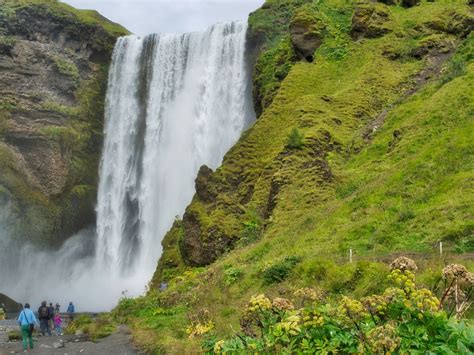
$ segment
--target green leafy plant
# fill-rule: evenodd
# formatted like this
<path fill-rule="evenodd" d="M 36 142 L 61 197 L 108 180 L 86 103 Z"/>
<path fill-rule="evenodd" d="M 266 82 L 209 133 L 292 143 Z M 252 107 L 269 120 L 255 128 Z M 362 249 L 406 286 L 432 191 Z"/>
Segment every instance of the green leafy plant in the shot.
<path fill-rule="evenodd" d="M 385 354 L 397 352 L 404 353 L 424 352 L 437 353 L 455 353 L 466 354 L 474 351 L 474 327 L 464 321 L 449 317 L 441 307 L 441 302 L 430 290 L 416 287 L 414 273 L 402 266 L 399 270 L 394 268 L 387 278 L 391 285 L 383 293 L 357 299 L 344 296 L 337 302 L 322 303 L 318 297 L 312 297 L 313 301 L 296 310 L 291 300 L 276 298 L 272 301 L 263 294 L 252 297 L 247 306 L 241 319 L 241 333 L 234 337 L 220 340 L 210 337 L 202 344 L 204 350 L 211 355 L 230 352 L 256 353 L 376 353 Z"/>
<path fill-rule="evenodd" d="M 233 284 L 241 278 L 243 274 L 242 270 L 238 268 L 234 267 L 230 267 L 226 268 L 224 272 L 224 285 L 229 286 Z"/>
<path fill-rule="evenodd" d="M 285 147 L 291 149 L 302 149 L 304 145 L 304 137 L 299 130 L 295 127 L 296 128 L 293 128 L 289 135 L 288 134 L 287 139 Z"/>

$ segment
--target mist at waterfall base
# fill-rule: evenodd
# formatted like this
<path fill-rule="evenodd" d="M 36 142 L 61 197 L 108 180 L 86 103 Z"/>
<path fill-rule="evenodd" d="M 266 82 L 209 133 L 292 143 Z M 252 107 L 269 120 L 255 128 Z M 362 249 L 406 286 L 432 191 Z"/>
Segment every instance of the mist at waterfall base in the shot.
<path fill-rule="evenodd" d="M 255 118 L 252 105 L 250 79 L 245 50 L 246 24 L 242 23 L 216 24 L 203 33 L 173 34 L 154 34 L 143 37 L 129 36 L 118 39 L 111 63 L 105 107 L 104 144 L 99 174 L 100 178 L 97 205 L 97 224 L 68 239 L 58 252 L 39 251 L 29 246 L 18 247 L 14 242 L 2 247 L 5 252 L 0 252 L 0 292 L 4 292 L 19 301 L 37 304 L 43 299 L 65 305 L 70 301 L 74 302 L 79 310 L 99 311 L 112 309 L 125 290 L 128 297 L 143 293 L 155 270 L 161 251 L 161 240 L 172 225 L 176 217 L 183 214 L 194 193 L 194 181 L 200 167 L 204 164 L 214 169 L 220 165 L 225 154 Z"/>

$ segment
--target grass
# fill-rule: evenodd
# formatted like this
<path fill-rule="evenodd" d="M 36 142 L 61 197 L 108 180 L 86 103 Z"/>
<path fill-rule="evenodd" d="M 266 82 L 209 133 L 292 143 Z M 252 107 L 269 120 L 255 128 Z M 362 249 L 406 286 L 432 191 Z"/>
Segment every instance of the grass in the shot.
<path fill-rule="evenodd" d="M 464 40 L 457 53 L 445 66 L 439 78 L 434 78 L 408 98 L 404 95 L 415 86 L 414 76 L 430 64 L 425 58 L 417 58 L 404 49 L 405 56 L 394 58 L 387 55 L 387 49 L 394 45 L 411 48 L 437 33 L 429 25 L 447 17 L 452 10 L 464 15 L 468 12 L 465 2 L 425 2 L 413 8 L 390 7 L 391 20 L 386 24 L 392 31 L 380 38 L 353 41 L 348 35 L 353 2 L 329 0 L 314 3 L 328 23 L 328 36 L 316 52 L 314 63 L 295 62 L 279 84 L 274 96 L 253 127 L 248 130 L 226 156 L 222 165 L 213 176 L 218 203 L 207 203 L 195 198 L 188 209 L 198 215 L 203 242 L 212 242 L 214 226 L 234 239 L 251 234 L 250 242 L 237 243 L 234 251 L 227 250 L 212 264 L 204 268 L 186 268 L 178 245 L 187 237 L 185 224 L 178 220 L 163 241 L 164 253 L 152 282 L 149 295 L 135 300 L 127 299 L 118 306 L 123 318 L 133 325 L 137 341 L 148 350 L 157 352 L 173 349 L 195 353 L 200 348 L 197 340 L 187 338 L 182 332 L 190 323 L 188 316 L 206 310 L 214 325 L 212 333 L 219 337 L 234 335 L 239 328 L 239 311 L 253 294 L 264 293 L 271 297 L 290 297 L 296 288 L 316 287 L 333 299 L 343 294 L 358 297 L 382 291 L 386 287 L 387 263 L 400 254 L 407 254 L 416 260 L 420 269 L 417 277 L 422 286 L 435 288 L 434 271 L 451 262 L 460 262 L 473 271 L 472 254 L 473 157 L 472 144 L 473 90 L 472 35 Z M 368 141 L 362 137 L 367 125 L 385 110 L 389 110 L 385 122 Z M 295 127 L 305 139 L 301 149 L 287 149 L 288 137 Z M 446 34 L 437 37 L 459 46 L 462 35 Z M 283 36 L 269 41 L 263 57 L 279 46 Z M 153 308 L 175 309 L 177 313 L 154 315 Z M 437 253 L 438 241 L 443 241 L 447 254 L 441 259 Z M 279 2 L 270 2 L 262 11 L 274 11 Z M 169 285 L 166 291 L 158 292 L 157 287 L 164 280 Z M 354 263 L 348 263 L 349 248 L 354 251 Z M 287 263 L 289 256 L 299 262 Z M 160 327 L 153 326 L 157 316 Z"/>
<path fill-rule="evenodd" d="M 112 334 L 116 332 L 117 326 L 115 322 L 112 318 L 110 314 L 100 314 L 97 318 L 93 318 L 89 315 L 80 315 L 71 323 L 68 326 L 65 330 L 65 333 L 73 335 L 79 333 L 85 334 L 89 336 L 90 340 L 95 342 Z"/>
<path fill-rule="evenodd" d="M 53 15 L 64 18 L 69 18 L 73 16 L 81 23 L 91 26 L 101 26 L 106 31 L 113 36 L 121 36 L 129 33 L 125 28 L 118 24 L 112 22 L 104 17 L 94 10 L 80 10 L 57 0 L 0 0 L 0 5 L 5 5 L 14 10 L 18 10 L 26 7 L 37 6 L 46 6 L 47 10 Z"/>
<path fill-rule="evenodd" d="M 73 62 L 65 60 L 61 58 L 55 56 L 54 61 L 55 65 L 59 73 L 70 77 L 75 81 L 77 82 L 80 78 L 80 74 L 77 67 Z"/>

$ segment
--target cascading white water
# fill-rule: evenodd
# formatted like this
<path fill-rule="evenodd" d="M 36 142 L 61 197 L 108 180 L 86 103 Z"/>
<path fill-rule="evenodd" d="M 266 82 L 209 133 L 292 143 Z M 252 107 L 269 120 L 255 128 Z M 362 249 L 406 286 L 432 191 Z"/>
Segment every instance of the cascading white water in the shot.
<path fill-rule="evenodd" d="M 248 79 L 245 60 L 245 43 L 246 25 L 239 23 L 215 25 L 203 33 L 152 35 L 142 38 L 132 36 L 119 39 L 115 49 L 110 75 L 106 104 L 105 144 L 100 172 L 100 180 L 97 213 L 98 221 L 97 225 L 98 239 L 97 258 L 114 272 L 119 272 L 125 276 L 139 273 L 149 279 L 159 256 L 161 238 L 171 226 L 175 217 L 183 213 L 194 192 L 194 179 L 202 163 L 216 169 L 225 153 L 236 141 L 245 127 L 253 118 L 249 97 Z"/>
<path fill-rule="evenodd" d="M 194 194 L 194 180 L 201 165 L 205 164 L 212 168 L 218 167 L 225 153 L 237 140 L 242 132 L 254 119 L 245 51 L 246 25 L 241 23 L 217 24 L 203 33 L 149 35 L 143 38 L 132 36 L 120 38 L 115 47 L 110 71 L 106 102 L 105 123 L 105 139 L 100 170 L 97 210 L 96 243 L 92 243 L 94 232 L 86 231 L 67 241 L 62 249 L 54 253 L 36 252 L 30 248 L 24 248 L 18 258 L 25 261 L 21 266 L 22 279 L 6 287 L 9 294 L 21 301 L 59 300 L 64 303 L 72 299 L 84 310 L 103 310 L 114 306 L 124 289 L 133 295 L 143 292 L 155 269 L 161 250 L 161 239 L 170 228 L 176 216 L 181 215 Z M 95 245 L 95 251 L 91 257 L 88 250 Z"/>

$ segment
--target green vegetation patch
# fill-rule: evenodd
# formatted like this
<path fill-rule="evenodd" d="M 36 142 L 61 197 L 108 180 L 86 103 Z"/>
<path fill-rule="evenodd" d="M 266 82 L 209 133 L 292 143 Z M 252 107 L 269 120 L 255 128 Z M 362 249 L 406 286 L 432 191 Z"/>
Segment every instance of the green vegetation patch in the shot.
<path fill-rule="evenodd" d="M 59 73 L 68 76 L 77 82 L 79 80 L 80 76 L 77 66 L 71 61 L 63 59 L 64 58 L 54 57 L 54 62 L 57 69 Z"/>
<path fill-rule="evenodd" d="M 65 333 L 73 335 L 79 333 L 88 335 L 90 339 L 94 342 L 111 335 L 116 332 L 117 328 L 116 324 L 113 320 L 110 314 L 100 314 L 97 318 L 93 318 L 89 315 L 81 315 L 72 321 L 65 330 Z"/>
<path fill-rule="evenodd" d="M 416 287 L 414 274 L 409 270 L 394 269 L 388 276 L 390 286 L 380 294 L 376 294 L 357 299 L 344 296 L 335 302 L 325 302 L 315 288 L 298 289 L 294 294 L 295 301 L 278 297 L 272 301 L 263 294 L 253 296 L 248 303 L 241 318 L 241 333 L 229 339 L 221 340 L 211 337 L 212 329 L 206 332 L 207 339 L 203 343 L 204 352 L 213 354 L 246 352 L 271 353 L 396 353 L 424 352 L 443 353 L 461 353 L 466 354 L 474 351 L 474 327 L 469 323 L 452 318 L 441 308 L 450 302 L 446 298 L 438 299 L 429 289 Z M 302 307 L 297 309 L 293 302 L 298 300 Z"/>

